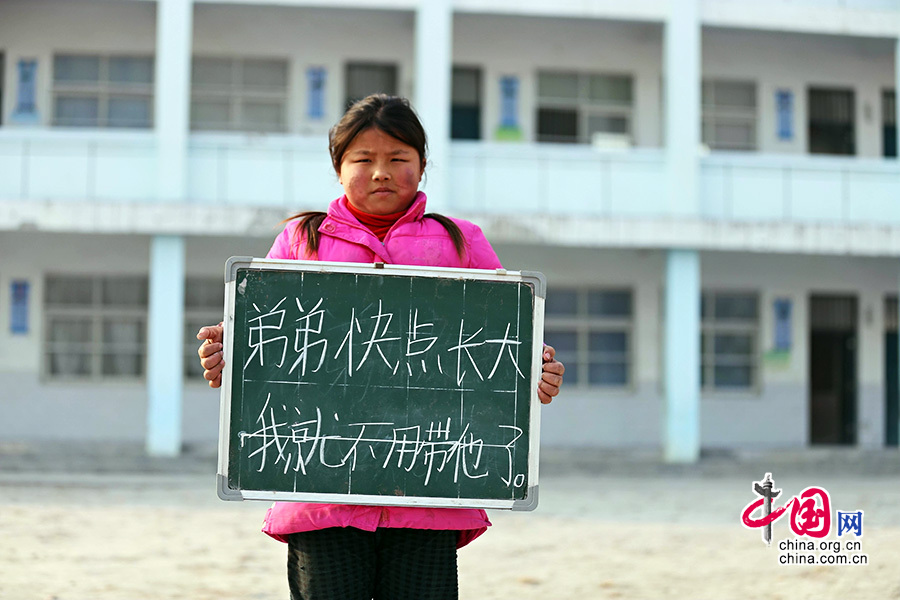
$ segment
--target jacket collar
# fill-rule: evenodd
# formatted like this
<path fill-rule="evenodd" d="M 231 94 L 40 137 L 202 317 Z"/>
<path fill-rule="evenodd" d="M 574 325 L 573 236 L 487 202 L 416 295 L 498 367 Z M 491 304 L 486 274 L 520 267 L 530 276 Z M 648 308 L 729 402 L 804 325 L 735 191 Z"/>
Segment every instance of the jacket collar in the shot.
<path fill-rule="evenodd" d="M 354 217 L 347 207 L 348 200 L 345 195 L 333 201 L 330 205 L 326 217 L 317 230 L 322 234 L 365 246 L 386 263 L 393 263 L 387 245 L 394 231 L 401 225 L 412 222 L 421 221 L 424 216 L 427 198 L 420 190 L 407 210 L 388 231 L 383 243 L 367 228 Z"/>

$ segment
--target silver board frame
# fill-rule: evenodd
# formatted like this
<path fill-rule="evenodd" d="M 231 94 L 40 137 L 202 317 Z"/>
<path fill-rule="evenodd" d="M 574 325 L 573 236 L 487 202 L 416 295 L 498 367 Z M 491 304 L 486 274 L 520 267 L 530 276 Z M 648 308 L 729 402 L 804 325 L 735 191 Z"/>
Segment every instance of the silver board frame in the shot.
<path fill-rule="evenodd" d="M 217 478 L 217 493 L 222 500 L 235 501 L 251 500 L 284 501 L 387 506 L 410 506 L 444 508 L 484 508 L 523 511 L 535 510 L 538 503 L 538 490 L 541 404 L 536 390 L 542 374 L 544 311 L 546 295 L 546 279 L 542 273 L 530 271 L 487 270 L 397 265 L 378 263 L 351 263 L 319 261 L 282 260 L 245 257 L 230 257 L 225 264 L 225 300 L 223 326 L 224 354 L 225 363 L 220 394 L 220 413 Z M 228 486 L 231 398 L 233 375 L 233 335 L 237 270 L 242 268 L 298 271 L 322 273 L 378 274 L 476 280 L 531 283 L 534 290 L 533 338 L 531 382 L 529 405 L 529 438 L 528 483 L 524 500 L 501 499 L 457 498 L 321 493 L 234 489 Z"/>

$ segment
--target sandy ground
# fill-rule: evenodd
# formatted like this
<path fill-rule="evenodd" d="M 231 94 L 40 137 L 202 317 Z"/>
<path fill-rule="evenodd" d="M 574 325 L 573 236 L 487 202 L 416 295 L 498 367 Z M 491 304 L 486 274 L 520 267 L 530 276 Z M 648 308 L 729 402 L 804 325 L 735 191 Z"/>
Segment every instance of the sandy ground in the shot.
<path fill-rule="evenodd" d="M 461 599 L 535 599 L 578 598 L 652 599 L 656 598 L 877 599 L 900 599 L 900 482 L 895 474 L 864 475 L 856 472 L 804 473 L 774 478 L 787 496 L 798 494 L 807 486 L 818 485 L 830 491 L 833 510 L 865 510 L 862 549 L 869 559 L 867 566 L 781 566 L 777 541 L 791 536 L 785 519 L 775 524 L 775 546 L 766 548 L 758 530 L 743 529 L 738 518 L 743 507 L 752 500 L 751 481 L 763 475 L 722 467 L 712 474 L 695 470 L 680 473 L 646 469 L 632 475 L 627 468 L 608 473 L 542 472 L 540 507 L 533 513 L 490 512 L 494 527 L 459 553 Z M 0 471 L 0 600 L 238 599 L 286 599 L 285 547 L 258 532 L 267 504 L 259 502 L 222 502 L 215 496 L 213 476 L 198 473 L 76 474 Z"/>

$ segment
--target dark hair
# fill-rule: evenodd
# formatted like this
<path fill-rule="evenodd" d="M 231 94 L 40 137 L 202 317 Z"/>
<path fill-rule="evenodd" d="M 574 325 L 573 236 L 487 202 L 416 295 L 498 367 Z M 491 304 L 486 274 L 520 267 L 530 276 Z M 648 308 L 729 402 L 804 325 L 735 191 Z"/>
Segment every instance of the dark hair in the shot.
<path fill-rule="evenodd" d="M 418 151 L 423 171 L 426 165 L 427 143 L 426 134 L 417 114 L 405 98 L 380 94 L 373 94 L 356 102 L 349 107 L 343 116 L 329 131 L 329 149 L 334 170 L 339 174 L 341 162 L 344 154 L 351 143 L 362 132 L 371 128 L 378 129 Z"/>
<path fill-rule="evenodd" d="M 423 171 L 426 165 L 427 139 L 425 131 L 417 115 L 407 99 L 383 94 L 372 94 L 352 104 L 338 122 L 329 130 L 329 150 L 335 172 L 339 175 L 342 160 L 347 148 L 359 134 L 371 128 L 377 129 L 412 147 L 418 152 Z M 305 211 L 283 219 L 282 224 L 299 218 L 295 231 L 306 240 L 306 255 L 311 258 L 316 258 L 319 244 L 319 227 L 327 215 L 322 211 Z M 435 219 L 445 228 L 453 243 L 458 256 L 462 258 L 465 252 L 465 243 L 461 230 L 450 218 L 432 213 L 423 217 Z"/>

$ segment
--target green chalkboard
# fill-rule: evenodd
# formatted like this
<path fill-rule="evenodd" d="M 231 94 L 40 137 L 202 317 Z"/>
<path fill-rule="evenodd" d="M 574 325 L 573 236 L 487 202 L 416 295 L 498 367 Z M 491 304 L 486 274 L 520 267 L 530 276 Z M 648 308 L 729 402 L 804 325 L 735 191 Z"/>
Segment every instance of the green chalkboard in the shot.
<path fill-rule="evenodd" d="M 281 261 L 235 257 L 226 263 L 225 358 L 220 429 L 219 496 L 229 500 L 255 499 L 359 504 L 530 509 L 536 507 L 540 403 L 535 392 L 540 377 L 545 286 L 542 274 L 533 273 L 303 261 Z"/>

